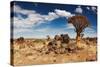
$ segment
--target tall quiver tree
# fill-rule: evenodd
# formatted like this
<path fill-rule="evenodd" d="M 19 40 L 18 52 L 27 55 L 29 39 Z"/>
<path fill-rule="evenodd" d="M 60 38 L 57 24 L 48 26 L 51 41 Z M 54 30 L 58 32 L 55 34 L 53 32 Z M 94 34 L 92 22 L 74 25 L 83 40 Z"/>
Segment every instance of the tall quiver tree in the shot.
<path fill-rule="evenodd" d="M 82 14 L 78 14 L 74 16 L 69 18 L 68 21 L 68 23 L 70 23 L 75 27 L 76 37 L 76 42 L 77 46 L 80 45 L 81 35 L 81 34 L 84 30 L 85 28 L 89 26 L 89 22 L 86 16 L 80 15 Z"/>

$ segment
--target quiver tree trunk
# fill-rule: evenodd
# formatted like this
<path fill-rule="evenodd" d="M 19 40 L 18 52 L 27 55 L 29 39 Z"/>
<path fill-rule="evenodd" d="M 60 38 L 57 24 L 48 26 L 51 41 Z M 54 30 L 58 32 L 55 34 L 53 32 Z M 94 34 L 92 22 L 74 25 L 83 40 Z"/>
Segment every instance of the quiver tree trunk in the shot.
<path fill-rule="evenodd" d="M 78 47 L 80 44 L 81 37 L 79 32 L 78 34 L 77 32 L 76 39 L 76 43 Z"/>

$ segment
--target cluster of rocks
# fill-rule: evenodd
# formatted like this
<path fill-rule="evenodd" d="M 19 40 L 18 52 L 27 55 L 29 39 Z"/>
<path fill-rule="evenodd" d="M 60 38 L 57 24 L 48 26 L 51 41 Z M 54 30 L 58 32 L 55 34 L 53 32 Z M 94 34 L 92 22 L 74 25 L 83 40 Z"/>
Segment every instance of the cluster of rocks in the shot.
<path fill-rule="evenodd" d="M 47 48 L 48 46 L 48 52 L 47 53 L 53 52 L 56 53 L 62 53 L 71 52 L 75 51 L 75 47 L 73 43 L 73 45 L 70 45 L 69 41 L 70 43 L 70 36 L 69 38 L 68 34 L 62 34 L 60 35 L 55 35 L 54 39 L 48 43 Z"/>
<path fill-rule="evenodd" d="M 70 43 L 70 38 L 68 34 L 63 34 L 59 35 L 55 35 L 53 39 L 52 40 L 48 34 L 47 39 L 47 41 L 45 41 L 49 43 L 45 43 L 45 46 L 43 48 L 39 49 L 37 49 L 38 51 L 42 53 L 42 52 L 48 54 L 52 52 L 56 53 L 56 54 L 60 53 L 64 53 L 71 52 L 75 51 L 75 47 L 76 49 L 75 45 L 77 44 Z M 16 42 L 21 44 L 25 43 L 25 39 L 23 37 L 19 37 L 21 38 L 16 39 Z M 28 43 L 27 41 L 28 46 L 31 46 L 35 44 L 30 42 Z M 24 45 L 22 45 L 22 46 L 26 46 Z M 44 52 L 44 50 L 45 50 L 45 51 Z M 20 45 L 20 46 L 21 46 L 21 45 Z"/>

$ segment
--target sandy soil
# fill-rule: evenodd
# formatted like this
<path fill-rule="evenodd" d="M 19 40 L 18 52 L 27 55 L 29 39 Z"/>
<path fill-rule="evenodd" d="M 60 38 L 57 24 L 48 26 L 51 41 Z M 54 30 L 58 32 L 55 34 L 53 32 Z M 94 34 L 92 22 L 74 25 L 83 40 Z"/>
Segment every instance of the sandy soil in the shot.
<path fill-rule="evenodd" d="M 60 49 L 61 51 L 63 50 L 59 48 L 58 51 L 59 53 L 55 53 L 54 51 L 49 51 L 51 52 L 47 53 L 48 51 L 48 49 L 47 45 L 49 42 L 45 40 L 41 40 L 39 41 L 34 39 L 32 40 L 33 39 L 28 40 L 26 38 L 24 43 L 17 43 L 15 40 L 13 45 L 12 43 L 13 47 L 12 48 L 14 52 L 13 57 L 14 55 L 13 61 L 14 63 L 12 64 L 17 65 L 24 65 L 39 64 L 49 64 L 62 63 L 73 62 L 77 62 L 92 61 L 96 61 L 97 59 L 97 53 L 96 48 L 97 48 L 96 44 L 97 45 L 96 41 L 86 41 L 88 40 L 82 41 L 80 44 L 80 48 L 82 49 L 77 49 L 71 52 L 69 52 L 66 50 L 65 50 L 66 52 L 61 53 L 60 54 Z M 75 44 L 75 41 L 70 41 L 69 45 L 70 44 Z"/>

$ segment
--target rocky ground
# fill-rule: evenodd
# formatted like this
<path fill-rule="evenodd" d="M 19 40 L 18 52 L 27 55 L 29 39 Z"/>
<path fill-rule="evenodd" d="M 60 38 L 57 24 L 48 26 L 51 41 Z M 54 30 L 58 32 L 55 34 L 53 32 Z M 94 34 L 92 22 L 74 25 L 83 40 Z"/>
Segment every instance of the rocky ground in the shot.
<path fill-rule="evenodd" d="M 12 44 L 12 48 L 14 53 L 13 52 L 13 57 L 15 57 L 11 60 L 13 60 L 13 64 L 16 65 L 23 65 L 38 64 L 51 64 L 60 63 L 75 62 L 79 62 L 92 61 L 96 61 L 97 59 L 97 48 L 96 44 L 97 45 L 96 41 L 92 41 L 86 40 L 80 42 L 80 48 L 74 49 L 73 48 L 73 44 L 75 47 L 76 43 L 75 45 L 75 40 L 71 40 L 68 45 L 70 45 L 65 47 L 69 47 L 72 48 L 72 50 L 70 50 L 63 48 L 59 48 L 59 47 L 57 48 L 53 51 L 54 50 L 50 51 L 48 50 L 48 46 L 47 46 L 49 42 L 50 41 L 42 40 L 29 39 L 31 40 L 24 39 L 26 40 L 22 43 L 19 43 L 15 41 L 14 40 L 14 44 Z"/>

